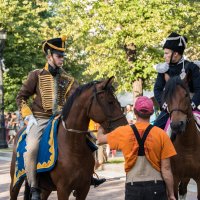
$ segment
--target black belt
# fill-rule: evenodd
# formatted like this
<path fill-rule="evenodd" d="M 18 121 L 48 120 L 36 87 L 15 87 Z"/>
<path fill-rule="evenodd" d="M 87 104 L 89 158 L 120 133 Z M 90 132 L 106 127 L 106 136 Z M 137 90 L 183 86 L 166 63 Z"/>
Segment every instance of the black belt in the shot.
<path fill-rule="evenodd" d="M 156 180 L 152 181 L 145 181 L 131 182 L 126 183 L 126 185 L 135 186 L 144 186 L 145 185 L 146 186 L 151 185 L 155 185 L 153 184 L 158 185 L 165 185 L 165 182 L 161 180 Z"/>

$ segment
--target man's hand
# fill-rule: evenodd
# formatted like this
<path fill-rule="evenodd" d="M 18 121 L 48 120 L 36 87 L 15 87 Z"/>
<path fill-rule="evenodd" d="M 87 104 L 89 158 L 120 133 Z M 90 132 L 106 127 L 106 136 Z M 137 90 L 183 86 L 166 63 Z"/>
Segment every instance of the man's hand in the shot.
<path fill-rule="evenodd" d="M 37 127 L 38 124 L 34 116 L 32 115 L 28 115 L 27 117 L 26 115 L 25 121 L 29 121 L 28 122 L 26 130 L 27 135 L 28 134 L 30 130 L 30 129 L 34 123 Z"/>
<path fill-rule="evenodd" d="M 105 130 L 104 132 L 104 129 L 100 126 L 97 133 L 97 144 L 101 145 L 102 144 L 106 144 L 107 142 L 107 137 L 108 136 L 104 135 Z"/>
<path fill-rule="evenodd" d="M 169 196 L 168 199 L 169 200 L 176 200 L 175 196 L 171 195 L 173 196 Z"/>

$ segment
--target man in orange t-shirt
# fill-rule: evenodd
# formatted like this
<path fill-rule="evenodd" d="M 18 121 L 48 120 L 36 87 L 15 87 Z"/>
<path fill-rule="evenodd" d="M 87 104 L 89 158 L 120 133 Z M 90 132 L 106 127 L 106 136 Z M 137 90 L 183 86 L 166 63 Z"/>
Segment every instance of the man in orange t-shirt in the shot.
<path fill-rule="evenodd" d="M 153 104 L 152 100 L 144 96 L 142 96 L 136 99 L 134 110 L 134 113 L 136 117 L 136 123 L 132 125 L 121 126 L 106 135 L 102 134 L 105 132 L 100 126 L 97 137 L 99 144 L 108 143 L 112 149 L 122 150 L 125 160 L 126 182 L 125 200 L 152 200 L 156 199 L 163 200 L 175 200 L 173 188 L 173 178 L 171 170 L 170 161 L 170 157 L 176 155 L 175 149 L 170 139 L 166 133 L 161 129 L 157 127 L 150 125 L 149 121 L 150 117 L 153 113 Z"/>

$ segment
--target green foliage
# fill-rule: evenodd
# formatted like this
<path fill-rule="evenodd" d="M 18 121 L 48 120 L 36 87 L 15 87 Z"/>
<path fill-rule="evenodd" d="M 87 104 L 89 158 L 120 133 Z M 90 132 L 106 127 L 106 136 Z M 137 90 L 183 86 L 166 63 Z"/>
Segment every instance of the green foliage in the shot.
<path fill-rule="evenodd" d="M 95 0 L 54 0 L 50 1 L 46 0 L 41 1 L 37 0 L 30 1 L 24 0 L 0 0 L 0 28 L 6 28 L 8 35 L 4 55 L 6 67 L 10 70 L 4 75 L 5 97 L 6 110 L 16 110 L 15 100 L 17 92 L 22 84 L 22 80 L 26 77 L 29 71 L 44 66 L 45 60 L 41 50 L 41 42 L 46 39 L 64 34 L 68 34 L 67 49 L 67 57 L 65 65 L 65 69 L 79 80 L 80 84 L 95 79 L 100 79 L 114 75 L 118 84 L 118 91 L 125 90 L 132 91 L 132 82 L 140 78 L 144 81 L 143 89 L 151 89 L 155 80 L 156 73 L 153 67 L 157 62 L 163 62 L 162 45 L 165 38 L 173 31 L 177 32 L 188 37 L 188 46 L 186 54 L 190 59 L 195 60 L 199 58 L 200 54 L 200 18 L 200 2 L 192 0 L 191 1 L 181 0 L 167 1 L 159 0 Z M 127 57 L 124 46 L 132 43 L 136 46 L 136 56 L 134 60 L 130 62 Z"/>
<path fill-rule="evenodd" d="M 188 57 L 192 59 L 198 59 L 199 46 L 195 45 L 199 43 L 199 23 L 194 23 L 200 19 L 197 13 L 200 7 L 200 3 L 196 1 L 171 1 L 153 0 L 149 1 L 145 0 L 141 1 L 126 0 L 104 1 L 87 1 L 89 0 L 75 1 L 70 1 L 63 1 L 62 5 L 63 9 L 58 10 L 57 18 L 63 22 L 67 22 L 66 27 L 74 39 L 73 45 L 81 49 L 86 55 L 84 58 L 85 63 L 84 76 L 97 79 L 104 78 L 108 76 L 115 76 L 119 86 L 118 90 L 132 90 L 132 82 L 140 78 L 144 81 L 143 89 L 152 89 L 153 83 L 155 79 L 156 73 L 153 67 L 156 63 L 163 61 L 162 48 L 162 42 L 173 30 L 188 37 L 190 49 L 187 52 Z M 129 63 L 123 46 L 132 43 L 136 45 L 136 54 L 137 58 L 133 63 Z M 60 19 L 61 15 L 63 20 Z"/>

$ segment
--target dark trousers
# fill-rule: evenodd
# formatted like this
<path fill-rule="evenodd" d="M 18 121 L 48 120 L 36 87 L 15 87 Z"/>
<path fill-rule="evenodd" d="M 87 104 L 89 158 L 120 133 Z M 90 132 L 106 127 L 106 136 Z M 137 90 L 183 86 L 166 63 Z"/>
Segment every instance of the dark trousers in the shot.
<path fill-rule="evenodd" d="M 166 111 L 161 111 L 159 115 L 156 120 L 155 120 L 153 125 L 158 127 L 164 130 L 166 124 L 169 117 L 169 113 Z"/>
<path fill-rule="evenodd" d="M 154 181 L 143 181 L 145 182 L 140 182 L 126 183 L 125 190 L 125 200 L 167 200 L 167 196 L 165 183 L 162 181 L 157 181 L 157 183 Z"/>

